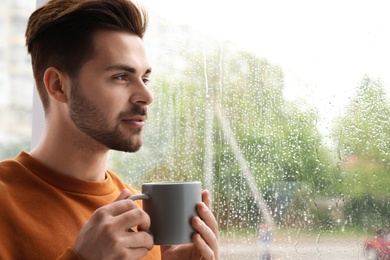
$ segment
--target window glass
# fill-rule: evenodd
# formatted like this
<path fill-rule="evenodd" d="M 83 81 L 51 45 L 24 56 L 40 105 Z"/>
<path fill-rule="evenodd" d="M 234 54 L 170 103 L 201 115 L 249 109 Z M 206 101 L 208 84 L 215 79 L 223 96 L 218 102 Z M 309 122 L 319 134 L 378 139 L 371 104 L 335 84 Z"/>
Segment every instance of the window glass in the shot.
<path fill-rule="evenodd" d="M 110 152 L 109 166 L 133 186 L 140 188 L 142 183 L 150 181 L 201 180 L 204 188 L 209 189 L 213 199 L 212 208 L 220 227 L 221 259 L 340 259 L 360 259 L 390 256 L 386 242 L 390 225 L 390 177 L 390 73 L 390 40 L 387 36 L 390 24 L 385 1 L 329 1 L 323 2 L 304 0 L 248 1 L 206 1 L 140 0 L 149 9 L 150 25 L 144 41 L 154 70 L 150 86 L 154 94 L 154 103 L 150 106 L 142 150 L 134 154 Z M 4 41 L 0 41 L 0 158 L 14 156 L 22 149 L 28 150 L 31 127 L 33 81 L 28 57 L 24 48 L 23 36 L 26 19 L 35 6 L 28 1 L 0 0 L 0 35 Z"/>
<path fill-rule="evenodd" d="M 0 46 L 0 159 L 3 159 L 15 156 L 19 153 L 21 149 L 28 150 L 31 136 L 32 110 L 33 78 L 31 68 L 30 58 L 25 47 L 25 41 L 24 34 L 28 17 L 35 8 L 35 1 L 24 1 L 0 0 L 0 39 L 1 37 Z"/>

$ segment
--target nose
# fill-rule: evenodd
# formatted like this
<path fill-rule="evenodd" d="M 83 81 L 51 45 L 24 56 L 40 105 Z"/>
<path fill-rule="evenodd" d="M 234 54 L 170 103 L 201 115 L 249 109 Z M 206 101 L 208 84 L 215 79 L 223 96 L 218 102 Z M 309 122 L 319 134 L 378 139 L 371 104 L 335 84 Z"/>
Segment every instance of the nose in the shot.
<path fill-rule="evenodd" d="M 146 84 L 142 81 L 141 81 L 135 89 L 135 90 L 130 97 L 130 98 L 129 102 L 135 104 L 141 105 L 142 106 L 146 106 L 150 105 L 153 101 L 153 97 L 152 93 L 148 88 Z"/>

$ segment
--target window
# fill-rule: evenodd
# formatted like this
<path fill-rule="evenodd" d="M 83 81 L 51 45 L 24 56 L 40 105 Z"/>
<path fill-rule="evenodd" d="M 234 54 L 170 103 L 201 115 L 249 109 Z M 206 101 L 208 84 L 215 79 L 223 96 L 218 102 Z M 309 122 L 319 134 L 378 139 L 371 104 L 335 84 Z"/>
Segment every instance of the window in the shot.
<path fill-rule="evenodd" d="M 111 152 L 109 166 L 135 187 L 140 187 L 143 182 L 170 180 L 201 180 L 205 188 L 211 191 L 213 199 L 212 207 L 220 227 L 221 259 L 265 259 L 269 255 L 276 259 L 363 259 L 365 254 L 365 242 L 390 228 L 390 201 L 388 197 L 390 184 L 390 84 L 389 17 L 386 12 L 385 1 L 333 1 L 320 2 L 304 0 L 250 1 L 145 1 L 150 13 L 150 25 L 145 41 L 153 69 L 151 86 L 155 99 L 150 109 L 142 150 L 134 154 Z M 20 120 L 16 122 L 1 116 L 1 134 L 2 158 L 16 155 L 20 149 L 28 149 L 29 134 L 18 127 L 32 124 L 25 107 L 20 107 L 18 99 L 11 99 L 13 90 L 1 84 L 0 93 L 7 93 L 10 99 L 0 98 L 1 111 L 14 111 Z M 0 73 L 0 82 L 12 86 L 13 74 L 7 70 Z M 2 15 L 0 29 L 3 38 L 9 35 Z M 0 44 L 2 56 L 6 56 L 10 46 Z M 11 61 L 25 65 L 25 58 L 11 57 Z M 25 103 L 31 103 L 30 94 L 25 96 Z M 18 83 L 28 79 L 24 73 Z M 371 253 L 378 249 L 366 248 Z"/>
<path fill-rule="evenodd" d="M 30 61 L 25 47 L 24 34 L 28 17 L 35 8 L 35 1 L 24 1 L 23 6 L 19 0 L 18 4 L 10 0 L 0 0 L 2 8 L 0 8 L 0 35 L 1 39 L 0 46 L 0 135 L 0 158 L 3 159 L 15 156 L 22 149 L 28 151 L 31 137 L 31 132 L 33 80 Z"/>

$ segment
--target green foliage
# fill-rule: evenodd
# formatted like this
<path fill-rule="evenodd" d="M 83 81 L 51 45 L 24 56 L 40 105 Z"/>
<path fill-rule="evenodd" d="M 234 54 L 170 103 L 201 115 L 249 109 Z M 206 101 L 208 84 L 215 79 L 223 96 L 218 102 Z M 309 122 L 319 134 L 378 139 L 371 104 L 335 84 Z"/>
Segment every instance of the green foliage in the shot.
<path fill-rule="evenodd" d="M 343 181 L 343 193 L 348 197 L 352 198 L 367 195 L 371 196 L 378 197 L 389 194 L 390 190 L 390 182 L 389 173 L 387 169 L 383 165 L 374 160 L 360 159 L 352 164 L 348 164 L 344 167 L 342 175 Z"/>
<path fill-rule="evenodd" d="M 362 80 L 361 84 L 357 89 L 356 95 L 351 101 L 344 116 L 341 119 L 334 132 L 334 139 L 338 141 L 338 148 L 342 156 L 354 155 L 360 158 L 374 159 L 382 163 L 385 167 L 390 167 L 390 104 L 386 97 L 383 84 L 380 80 L 373 80 L 366 76 Z"/>
<path fill-rule="evenodd" d="M 347 203 L 345 207 L 345 214 L 348 221 L 348 225 L 354 227 L 361 227 L 365 230 L 371 232 L 371 233 L 380 230 L 386 230 L 390 228 L 390 200 L 386 197 L 377 197 L 371 196 L 366 194 L 366 195 L 357 196 L 350 199 Z"/>
<path fill-rule="evenodd" d="M 343 161 L 342 169 L 344 188 L 344 193 L 352 197 L 360 196 L 365 194 L 379 196 L 382 194 L 388 194 L 390 162 L 390 104 L 386 96 L 382 82 L 378 80 L 373 80 L 366 76 L 358 87 L 355 97 L 351 101 L 344 116 L 340 120 L 334 131 L 333 136 L 337 142 L 338 150 Z"/>
<path fill-rule="evenodd" d="M 340 167 L 342 182 L 342 192 L 345 198 L 346 204 L 345 214 L 350 224 L 354 226 L 363 227 L 370 230 L 384 226 L 389 227 L 388 221 L 383 222 L 384 219 L 388 219 L 389 202 L 383 198 L 390 193 L 390 180 L 389 176 L 390 164 L 390 103 L 387 99 L 383 84 L 380 80 L 373 80 L 365 76 L 357 89 L 356 94 L 351 100 L 344 115 L 336 126 L 333 132 L 333 137 L 337 144 L 337 148 L 341 162 Z"/>

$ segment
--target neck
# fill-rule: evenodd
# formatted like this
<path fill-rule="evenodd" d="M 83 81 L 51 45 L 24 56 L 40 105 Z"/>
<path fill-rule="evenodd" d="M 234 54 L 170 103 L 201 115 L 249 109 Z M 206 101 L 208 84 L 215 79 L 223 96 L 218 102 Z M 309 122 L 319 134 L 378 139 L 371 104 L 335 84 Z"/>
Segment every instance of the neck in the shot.
<path fill-rule="evenodd" d="M 103 181 L 105 178 L 106 163 L 109 149 L 97 143 L 90 137 L 83 134 L 80 136 L 67 134 L 60 130 L 58 131 L 52 131 L 47 128 L 42 139 L 38 146 L 31 151 L 30 155 L 51 168 L 66 175 L 79 179 L 87 181 Z"/>

